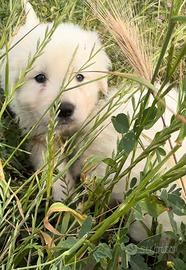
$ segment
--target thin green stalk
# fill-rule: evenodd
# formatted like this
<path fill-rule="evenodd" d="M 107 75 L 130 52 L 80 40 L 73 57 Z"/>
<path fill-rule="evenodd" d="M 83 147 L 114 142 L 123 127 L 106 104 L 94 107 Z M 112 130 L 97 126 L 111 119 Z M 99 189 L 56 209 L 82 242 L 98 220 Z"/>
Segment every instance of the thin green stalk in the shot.
<path fill-rule="evenodd" d="M 171 18 L 172 22 L 181 22 L 186 23 L 186 16 L 182 15 L 183 16 L 179 15 L 181 16 L 174 16 Z"/>
<path fill-rule="evenodd" d="M 170 20 L 169 23 L 167 32 L 164 43 L 161 50 L 159 58 L 154 71 L 152 78 L 152 84 L 154 84 L 157 79 L 157 76 L 159 72 L 161 64 L 162 64 L 167 48 L 171 39 L 172 34 L 174 30 L 176 23 L 176 22 Z"/>

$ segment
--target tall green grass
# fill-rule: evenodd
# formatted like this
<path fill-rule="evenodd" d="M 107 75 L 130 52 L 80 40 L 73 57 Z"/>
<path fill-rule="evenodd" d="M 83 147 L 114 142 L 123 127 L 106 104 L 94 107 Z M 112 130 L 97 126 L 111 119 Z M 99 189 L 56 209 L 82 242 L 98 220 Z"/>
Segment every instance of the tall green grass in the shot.
<path fill-rule="evenodd" d="M 151 32 L 153 62 L 155 67 L 151 82 L 133 74 L 130 66 L 119 48 L 105 28 L 84 2 L 71 0 L 67 1 L 52 0 L 48 1 L 31 1 L 38 15 L 44 21 L 51 21 L 55 19 L 55 24 L 51 31 L 47 32 L 44 40 L 39 43 L 37 53 L 29 59 L 28 63 L 13 88 L 9 90 L 8 74 L 9 68 L 7 63 L 6 70 L 6 86 L 1 97 L 0 149 L 1 153 L 0 176 L 0 264 L 1 270 L 24 269 L 66 269 L 163 269 L 186 269 L 186 226 L 182 224 L 180 233 L 176 227 L 173 217 L 173 212 L 185 209 L 185 203 L 180 197 L 180 192 L 174 187 L 170 192 L 173 196 L 169 195 L 166 190 L 161 191 L 160 202 L 152 193 L 163 188 L 186 174 L 186 160 L 185 156 L 166 172 L 161 169 L 169 157 L 181 147 L 181 143 L 185 137 L 185 127 L 184 120 L 186 104 L 185 92 L 186 88 L 186 79 L 184 75 L 186 47 L 186 32 L 185 1 L 175 0 L 172 10 L 167 1 L 137 1 L 136 6 L 138 17 L 147 22 L 143 27 L 144 35 L 149 31 Z M 31 131 L 21 137 L 20 132 L 8 108 L 14 93 L 24 82 L 24 77 L 31 68 L 35 60 L 41 53 L 60 20 L 77 23 L 86 28 L 95 29 L 101 33 L 113 63 L 114 72 L 110 74 L 110 85 L 118 85 L 118 93 L 105 104 L 105 108 L 101 115 L 91 119 L 92 127 L 88 134 L 83 132 L 83 128 L 71 138 L 66 146 L 65 156 L 70 157 L 80 136 L 79 148 L 75 155 L 68 161 L 63 171 L 58 171 L 53 161 L 55 156 L 54 147 L 55 111 L 58 105 L 56 100 L 49 109 L 51 116 L 47 137 L 48 145 L 45 165 L 39 170 L 34 173 L 28 161 L 29 153 L 25 150 Z M 109 117 L 113 111 L 130 98 L 137 89 L 146 91 L 145 99 L 141 98 L 134 106 L 134 112 L 130 119 L 125 116 L 121 119 L 116 117 L 113 123 L 117 130 L 121 122 L 127 125 L 117 151 L 113 156 L 102 159 L 95 157 L 89 159 L 83 169 L 83 175 L 81 183 L 64 203 L 53 203 L 51 196 L 52 182 L 65 175 L 66 171 L 78 158 L 91 143 L 103 127 L 105 119 Z M 177 83 L 180 94 L 178 109 L 178 114 L 169 125 L 155 136 L 150 144 L 139 156 L 135 157 L 136 136 L 134 140 L 134 124 L 138 122 L 138 128 L 136 134 L 140 135 L 149 124 L 153 125 L 161 115 L 163 105 L 158 103 L 171 89 L 173 82 Z M 23 12 L 19 1 L 8 1 L 0 0 L 0 31 L 1 35 L 0 44 L 0 49 L 6 48 L 6 53 L 0 54 L 0 61 L 8 59 L 8 52 L 10 48 L 9 40 L 14 30 L 23 20 Z M 129 226 L 135 217 L 141 221 L 143 209 L 154 216 L 154 222 L 148 238 L 142 243 L 132 243 L 129 238 L 128 233 Z M 156 226 L 156 217 L 166 207 L 173 207 L 169 214 L 174 231 L 164 235 L 171 239 L 163 248 L 159 243 L 160 235 L 153 233 Z M 130 187 L 122 203 L 112 208 L 109 205 L 109 199 L 112 188 L 122 177 L 128 177 Z M 87 182 L 87 172 L 101 162 L 107 163 L 106 173 L 103 179 L 95 178 Z M 140 184 L 136 185 L 135 179 L 130 179 L 130 174 L 133 167 L 143 159 L 147 160 L 146 169 L 141 176 Z M 164 150 L 164 143 L 169 140 L 171 133 L 180 131 L 178 139 L 179 143 L 167 154 Z M 148 108 L 145 103 L 151 91 L 157 95 L 152 106 Z M 130 151 L 134 153 L 130 167 L 124 166 Z M 155 81 L 161 81 L 158 88 L 153 85 Z M 63 162 L 65 158 L 61 158 L 58 163 Z M 137 107 L 141 109 L 137 114 Z M 128 149 L 125 139 L 129 145 Z"/>

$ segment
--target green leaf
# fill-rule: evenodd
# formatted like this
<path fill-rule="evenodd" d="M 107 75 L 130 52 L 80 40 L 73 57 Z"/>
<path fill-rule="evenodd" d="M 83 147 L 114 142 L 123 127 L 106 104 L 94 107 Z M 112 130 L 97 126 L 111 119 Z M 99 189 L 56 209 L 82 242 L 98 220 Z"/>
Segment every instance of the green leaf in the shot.
<path fill-rule="evenodd" d="M 159 147 L 158 146 L 157 151 L 159 154 L 159 155 L 164 156 L 166 156 L 166 152 L 163 148 Z"/>
<path fill-rule="evenodd" d="M 93 254 L 94 259 L 95 257 L 96 262 L 100 262 L 102 260 L 100 259 L 104 259 L 107 258 L 112 259 L 112 253 L 110 248 L 107 244 L 103 243 L 100 243 L 96 249 Z"/>
<path fill-rule="evenodd" d="M 82 237 L 89 232 L 90 232 L 90 231 L 92 228 L 92 220 L 91 216 L 88 216 L 85 221 L 84 221 L 80 230 L 79 235 L 80 239 Z"/>
<path fill-rule="evenodd" d="M 178 137 L 176 140 L 178 142 L 182 142 L 186 136 L 186 127 L 185 123 L 182 123 Z M 185 115 L 184 116 L 185 118 Z"/>
<path fill-rule="evenodd" d="M 180 225 L 181 234 L 184 236 L 182 237 L 186 236 L 186 223 L 185 225 L 182 221 L 181 223 L 181 227 Z"/>
<path fill-rule="evenodd" d="M 130 243 L 132 244 L 130 244 L 126 246 L 124 246 L 124 250 L 130 255 L 132 255 L 132 256 L 137 254 L 137 245 Z"/>
<path fill-rule="evenodd" d="M 128 254 L 132 256 L 137 254 L 141 254 L 152 255 L 154 254 L 154 251 L 152 250 L 147 248 L 139 247 L 137 245 L 130 243 L 132 244 L 130 244 L 126 246 L 125 245 L 125 250 Z"/>
<path fill-rule="evenodd" d="M 185 270 L 186 268 L 186 263 L 179 258 L 175 258 L 177 259 L 173 259 L 175 270 Z"/>
<path fill-rule="evenodd" d="M 153 109 L 152 107 L 146 108 L 148 109 L 145 109 L 144 113 L 144 117 L 146 118 L 143 125 L 144 125 L 144 129 L 148 129 L 152 127 L 154 124 L 154 120 L 156 119 L 157 109 L 154 105 Z M 148 115 L 148 118 L 145 117 Z"/>
<path fill-rule="evenodd" d="M 179 216 L 186 215 L 186 204 L 184 200 L 179 196 L 175 194 L 168 194 L 168 203 L 169 205 L 172 209 L 175 214 Z"/>
<path fill-rule="evenodd" d="M 143 216 L 141 207 L 139 203 L 135 205 L 137 206 L 134 207 L 134 218 L 137 220 L 143 220 Z"/>
<path fill-rule="evenodd" d="M 131 269 L 132 270 L 151 270 L 151 268 L 149 268 L 147 264 L 146 264 L 144 260 L 145 260 L 142 256 L 138 255 L 134 256 L 133 256 L 130 261 Z"/>
<path fill-rule="evenodd" d="M 103 162 L 113 168 L 117 168 L 117 162 L 114 160 L 110 158 L 107 158 L 103 160 Z"/>
<path fill-rule="evenodd" d="M 186 23 L 186 16 L 182 15 L 184 16 L 173 16 L 171 19 L 171 21 L 181 22 Z"/>
<path fill-rule="evenodd" d="M 147 213 L 149 213 L 152 217 L 156 218 L 162 213 L 165 211 L 167 211 L 167 208 L 164 203 L 155 196 L 150 196 L 148 197 L 147 197 L 142 200 L 141 200 L 140 204 L 143 210 L 147 211 Z"/>
<path fill-rule="evenodd" d="M 56 247 L 58 250 L 58 248 L 63 250 L 67 250 L 69 249 L 77 243 L 78 239 L 77 239 L 73 237 L 70 237 L 65 240 L 63 238 L 58 244 Z"/>
<path fill-rule="evenodd" d="M 118 149 L 120 150 L 118 151 L 123 151 L 123 149 L 126 153 L 127 154 L 128 154 L 133 150 L 136 143 L 136 137 L 133 131 L 130 131 L 124 135 L 123 136 L 119 143 Z"/>
<path fill-rule="evenodd" d="M 160 242 L 160 240 L 162 236 L 161 234 L 155 234 L 157 235 L 150 236 L 138 244 L 138 247 L 141 247 L 149 249 L 154 250 L 154 247 L 159 246 Z"/>
<path fill-rule="evenodd" d="M 113 116 L 112 118 L 112 122 L 114 127 L 118 133 L 124 134 L 124 133 L 128 132 L 129 128 L 129 121 L 127 115 L 126 115 L 122 113 L 120 114 L 116 115 L 118 116 Z"/>
<path fill-rule="evenodd" d="M 70 217 L 70 213 L 65 213 L 62 221 L 61 233 L 64 234 L 67 230 L 69 226 Z"/>
<path fill-rule="evenodd" d="M 135 177 L 133 177 L 130 183 L 130 187 L 131 189 L 135 186 L 137 182 L 137 178 Z"/>
<path fill-rule="evenodd" d="M 168 193 L 172 193 L 175 189 L 177 186 L 177 184 L 173 184 L 170 188 L 168 192 Z"/>
<path fill-rule="evenodd" d="M 137 133 L 141 128 L 145 129 L 148 129 L 152 127 L 157 120 L 161 115 L 163 112 L 162 106 L 158 107 L 158 110 L 154 105 L 153 109 L 152 107 L 147 108 L 141 112 L 138 113 L 138 116 L 135 122 L 134 127 L 134 129 Z"/>

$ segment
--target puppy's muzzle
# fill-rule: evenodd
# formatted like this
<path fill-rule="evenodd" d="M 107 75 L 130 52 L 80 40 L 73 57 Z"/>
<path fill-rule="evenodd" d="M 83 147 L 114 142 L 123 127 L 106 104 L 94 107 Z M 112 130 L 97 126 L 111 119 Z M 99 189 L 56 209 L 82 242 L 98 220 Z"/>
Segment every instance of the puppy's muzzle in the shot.
<path fill-rule="evenodd" d="M 66 123 L 70 122 L 72 119 L 73 113 L 74 115 L 75 106 L 72 104 L 68 102 L 62 102 L 59 107 L 58 114 L 58 119 L 63 122 Z"/>

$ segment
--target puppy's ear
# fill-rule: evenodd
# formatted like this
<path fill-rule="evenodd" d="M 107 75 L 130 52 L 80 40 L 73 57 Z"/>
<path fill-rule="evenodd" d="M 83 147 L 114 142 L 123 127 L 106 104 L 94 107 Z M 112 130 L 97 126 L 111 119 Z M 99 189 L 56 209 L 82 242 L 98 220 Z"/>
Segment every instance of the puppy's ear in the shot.
<path fill-rule="evenodd" d="M 24 8 L 26 16 L 26 20 L 25 24 L 28 26 L 34 27 L 35 26 L 40 23 L 40 22 L 31 4 L 26 0 L 24 0 Z"/>
<path fill-rule="evenodd" d="M 106 52 L 105 51 L 103 46 L 97 33 L 95 32 L 89 31 L 91 32 L 88 32 L 89 41 L 87 43 L 89 42 L 89 44 L 94 44 L 91 48 L 91 54 L 93 50 L 94 52 L 94 56 L 93 61 L 95 61 L 94 65 L 93 66 L 94 70 L 98 71 L 98 73 L 96 75 L 98 79 L 98 85 L 100 91 L 105 95 L 107 94 L 108 90 L 108 83 L 107 73 L 110 69 L 111 71 L 111 62 Z M 100 79 L 98 78 L 102 77 L 104 78 Z"/>
<path fill-rule="evenodd" d="M 105 96 L 108 92 L 108 77 L 106 73 L 103 73 L 99 75 L 104 77 L 104 78 L 99 80 L 98 80 L 100 92 L 101 91 Z M 105 72 L 109 72 L 107 71 L 111 70 L 111 62 L 109 58 L 105 52 L 106 51 L 102 51 L 101 54 L 102 54 L 101 58 L 102 58 L 101 64 L 102 62 L 102 67 L 103 68 L 99 69 Z M 104 76 L 105 74 L 105 77 Z"/>
<path fill-rule="evenodd" d="M 108 91 L 108 81 L 106 76 L 105 78 L 98 80 L 99 88 L 101 92 L 105 95 L 107 95 Z"/>

